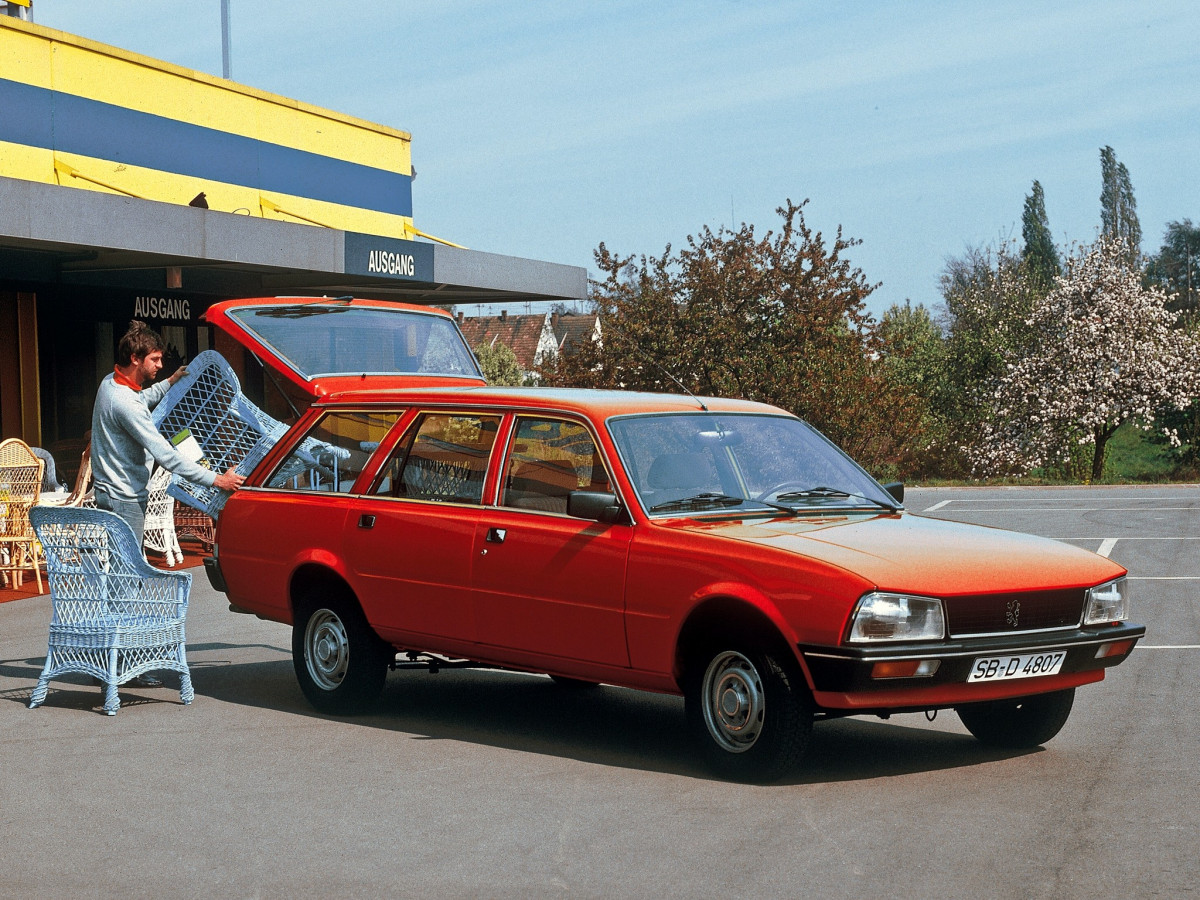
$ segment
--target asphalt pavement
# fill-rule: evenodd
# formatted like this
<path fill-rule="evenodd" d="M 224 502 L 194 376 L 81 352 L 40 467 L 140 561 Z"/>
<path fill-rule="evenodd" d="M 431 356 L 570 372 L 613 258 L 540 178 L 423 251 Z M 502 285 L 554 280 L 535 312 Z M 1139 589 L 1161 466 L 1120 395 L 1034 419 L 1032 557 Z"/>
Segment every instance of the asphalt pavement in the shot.
<path fill-rule="evenodd" d="M 1065 730 L 1041 750 L 989 751 L 971 739 L 952 713 L 819 723 L 803 774 L 789 783 L 761 788 L 710 779 L 686 737 L 681 700 L 610 687 L 584 692 L 565 690 L 543 677 L 484 671 L 393 672 L 378 712 L 349 720 L 318 715 L 303 700 L 291 669 L 289 629 L 232 613 L 196 568 L 187 631 L 196 702 L 183 707 L 171 676 L 163 688 L 124 688 L 120 714 L 103 716 L 101 691 L 79 676 L 54 682 L 44 707 L 25 709 L 44 659 L 50 604 L 45 596 L 0 605 L 0 897 L 375 897 L 421 894 L 445 897 L 885 897 L 1066 898 L 1200 896 L 1200 600 L 1200 486 L 909 490 L 910 512 L 1041 534 L 1104 553 L 1130 569 L 1136 619 L 1149 627 L 1142 645 L 1101 684 L 1081 688 Z"/>

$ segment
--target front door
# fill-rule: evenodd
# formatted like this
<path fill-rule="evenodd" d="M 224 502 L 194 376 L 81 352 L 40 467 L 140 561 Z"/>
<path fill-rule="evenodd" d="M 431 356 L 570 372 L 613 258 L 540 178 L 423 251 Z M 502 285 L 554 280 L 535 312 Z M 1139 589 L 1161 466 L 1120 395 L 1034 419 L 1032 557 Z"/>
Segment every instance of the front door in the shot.
<path fill-rule="evenodd" d="M 479 642 L 542 656 L 628 667 L 624 620 L 625 574 L 632 528 L 622 525 L 605 525 L 566 516 L 566 496 L 572 490 L 611 491 L 609 477 L 590 433 L 582 424 L 565 419 L 525 416 L 516 419 L 499 489 L 498 505 L 481 511 L 474 542 L 473 579 Z"/>

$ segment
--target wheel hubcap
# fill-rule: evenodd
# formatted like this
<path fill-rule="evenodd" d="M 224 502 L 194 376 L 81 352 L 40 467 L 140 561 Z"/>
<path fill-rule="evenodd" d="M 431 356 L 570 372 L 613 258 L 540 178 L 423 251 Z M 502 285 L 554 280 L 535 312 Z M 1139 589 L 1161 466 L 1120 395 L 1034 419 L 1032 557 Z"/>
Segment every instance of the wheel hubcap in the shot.
<path fill-rule="evenodd" d="M 754 745 L 761 732 L 765 708 L 765 694 L 761 678 L 752 662 L 743 654 L 731 650 L 717 655 L 706 669 L 703 685 L 703 715 L 710 734 L 722 749 L 735 753 L 745 752 Z"/>
<path fill-rule="evenodd" d="M 324 690 L 335 690 L 342 682 L 347 670 L 349 659 L 349 643 L 344 624 L 338 616 L 330 610 L 323 609 L 314 613 L 310 618 L 306 628 L 305 641 L 307 670 L 314 683 Z"/>

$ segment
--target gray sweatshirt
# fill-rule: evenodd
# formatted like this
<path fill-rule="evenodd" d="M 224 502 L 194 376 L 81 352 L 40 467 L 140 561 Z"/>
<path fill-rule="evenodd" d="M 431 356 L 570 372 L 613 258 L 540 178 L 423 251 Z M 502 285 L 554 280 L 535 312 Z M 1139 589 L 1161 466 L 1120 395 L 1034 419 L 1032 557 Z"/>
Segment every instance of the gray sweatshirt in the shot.
<path fill-rule="evenodd" d="M 172 385 L 165 379 L 138 392 L 115 381 L 112 373 L 100 383 L 92 416 L 91 459 L 96 485 L 104 487 L 115 498 L 133 501 L 145 501 L 148 496 L 147 486 L 152 461 L 191 482 L 210 487 L 215 484 L 216 473 L 185 458 L 155 428 L 150 412 L 165 396 Z"/>

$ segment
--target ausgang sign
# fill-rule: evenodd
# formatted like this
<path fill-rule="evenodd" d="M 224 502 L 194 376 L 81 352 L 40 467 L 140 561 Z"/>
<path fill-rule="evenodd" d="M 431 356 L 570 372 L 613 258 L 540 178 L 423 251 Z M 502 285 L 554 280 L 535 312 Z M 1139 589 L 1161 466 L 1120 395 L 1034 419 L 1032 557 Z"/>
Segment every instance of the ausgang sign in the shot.
<path fill-rule="evenodd" d="M 344 249 L 344 273 L 394 279 L 422 281 L 433 281 L 433 246 L 429 244 L 346 231 Z"/>

